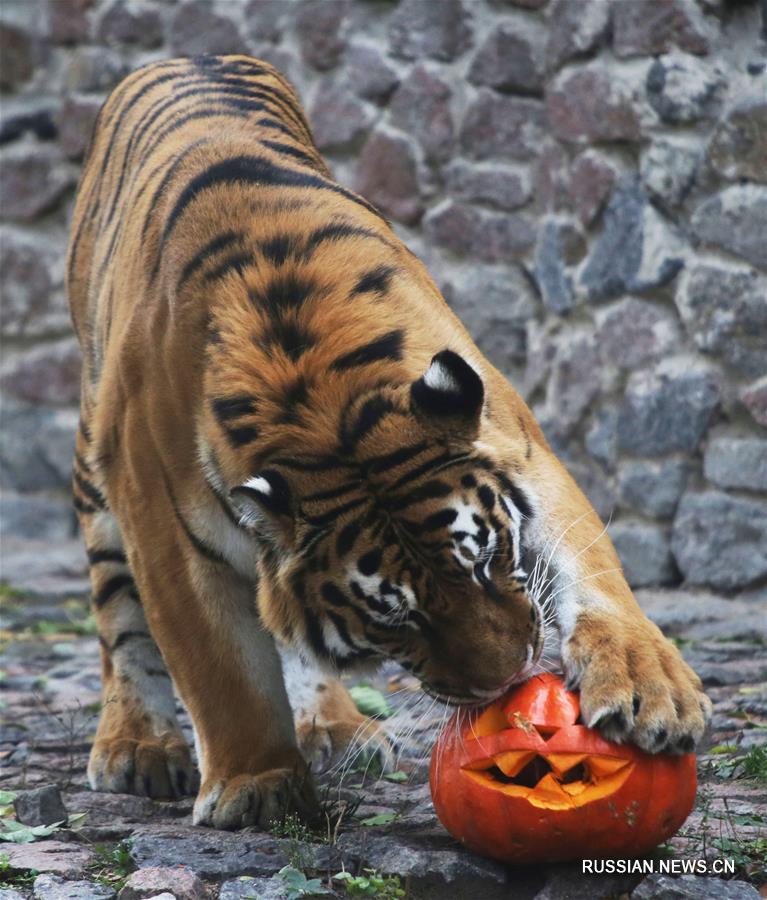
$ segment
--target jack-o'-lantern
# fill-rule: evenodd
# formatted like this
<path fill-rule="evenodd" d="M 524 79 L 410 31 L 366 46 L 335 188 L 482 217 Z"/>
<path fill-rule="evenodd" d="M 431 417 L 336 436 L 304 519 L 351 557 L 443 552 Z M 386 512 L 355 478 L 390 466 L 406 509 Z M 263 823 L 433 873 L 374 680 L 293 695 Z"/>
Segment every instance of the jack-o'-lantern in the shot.
<path fill-rule="evenodd" d="M 696 756 L 648 755 L 632 745 L 612 743 L 579 722 L 580 708 L 577 693 L 567 691 L 561 679 L 548 673 L 531 679 L 485 709 L 455 715 L 441 735 L 432 754 L 430 781 L 435 810 L 446 829 L 471 850 L 503 861 L 523 863 L 643 854 L 675 833 L 692 809 L 696 788 Z"/>

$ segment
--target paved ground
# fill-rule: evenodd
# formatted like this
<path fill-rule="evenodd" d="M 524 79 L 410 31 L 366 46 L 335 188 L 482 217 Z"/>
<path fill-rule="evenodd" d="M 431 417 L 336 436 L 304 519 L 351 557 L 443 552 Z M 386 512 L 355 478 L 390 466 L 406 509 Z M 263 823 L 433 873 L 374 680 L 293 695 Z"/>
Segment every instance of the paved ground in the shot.
<path fill-rule="evenodd" d="M 401 737 L 400 781 L 374 779 L 355 769 L 323 787 L 331 835 L 310 835 L 298 826 L 284 827 L 269 835 L 248 831 L 230 835 L 190 826 L 191 801 L 165 803 L 127 796 L 90 793 L 85 776 L 88 744 L 95 728 L 99 699 L 97 642 L 88 616 L 82 555 L 77 542 L 56 545 L 8 540 L 3 544 L 3 729 L 0 743 L 1 789 L 19 792 L 49 783 L 59 786 L 69 815 L 84 813 L 73 828 L 61 828 L 34 843 L 0 845 L 0 900 L 12 900 L 3 888 L 39 898 L 109 898 L 122 888 L 122 900 L 159 895 L 165 888 L 178 898 L 298 897 L 311 887 L 297 885 L 292 896 L 285 878 L 272 877 L 287 864 L 328 886 L 328 877 L 344 869 L 355 874 L 371 867 L 386 876 L 397 875 L 408 897 L 466 900 L 626 897 L 637 898 L 758 898 L 757 887 L 767 882 L 767 674 L 765 596 L 757 592 L 735 599 L 678 591 L 639 592 L 644 607 L 681 646 L 689 662 L 701 673 L 715 705 L 714 720 L 699 760 L 700 791 L 694 813 L 664 852 L 678 859 L 734 859 L 736 875 L 725 883 L 713 877 L 688 877 L 671 882 L 662 876 L 580 876 L 580 865 L 510 869 L 464 852 L 436 822 L 427 785 L 428 748 L 444 715 L 432 708 L 412 683 L 393 667 L 385 667 L 376 682 L 397 713 L 389 724 Z M 364 896 L 395 897 L 393 878 L 383 879 Z M 347 894 L 333 881 L 338 897 Z"/>

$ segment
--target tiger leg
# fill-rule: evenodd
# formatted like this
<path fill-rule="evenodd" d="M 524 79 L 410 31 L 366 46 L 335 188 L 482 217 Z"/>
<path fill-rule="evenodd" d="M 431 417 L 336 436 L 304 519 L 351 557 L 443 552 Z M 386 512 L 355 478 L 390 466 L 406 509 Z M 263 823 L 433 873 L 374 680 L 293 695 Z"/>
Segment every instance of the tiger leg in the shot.
<path fill-rule="evenodd" d="M 296 651 L 280 647 L 284 679 L 294 716 L 299 747 L 314 772 L 324 772 L 335 766 L 346 764 L 365 767 L 376 757 L 382 770 L 390 772 L 393 768 L 394 754 L 390 740 L 383 725 L 379 722 L 362 714 L 357 708 L 349 692 L 340 680 L 327 674 Z"/>
<path fill-rule="evenodd" d="M 92 589 L 92 601 L 100 643 L 102 686 L 102 710 L 88 765 L 89 783 L 94 790 L 137 794 L 171 799 L 194 791 L 196 776 L 189 749 L 177 723 L 172 685 L 161 655 L 149 631 L 137 590 L 126 556 L 119 527 L 103 496 L 94 483 L 93 475 L 82 454 L 78 452 L 75 464 L 75 503 L 87 548 Z"/>

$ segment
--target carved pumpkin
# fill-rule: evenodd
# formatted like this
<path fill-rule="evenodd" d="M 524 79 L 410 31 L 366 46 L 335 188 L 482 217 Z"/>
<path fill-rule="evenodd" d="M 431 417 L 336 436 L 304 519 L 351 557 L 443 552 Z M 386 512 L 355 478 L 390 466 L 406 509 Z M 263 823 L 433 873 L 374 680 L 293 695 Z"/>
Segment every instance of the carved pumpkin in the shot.
<path fill-rule="evenodd" d="M 560 677 L 544 674 L 533 678 L 483 710 L 455 714 L 439 738 L 432 755 L 430 779 L 435 812 L 449 832 L 471 850 L 509 863 L 554 862 L 578 858 L 641 855 L 674 834 L 692 810 L 696 789 L 696 756 L 649 755 L 635 747 L 610 742 L 577 721 L 580 713 L 578 694 L 566 690 Z"/>

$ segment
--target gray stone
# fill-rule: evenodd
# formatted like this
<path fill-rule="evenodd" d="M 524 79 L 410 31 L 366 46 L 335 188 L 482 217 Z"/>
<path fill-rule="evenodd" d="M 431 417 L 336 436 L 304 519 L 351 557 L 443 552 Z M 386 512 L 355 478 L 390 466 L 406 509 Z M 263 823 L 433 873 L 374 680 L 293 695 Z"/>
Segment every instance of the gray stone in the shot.
<path fill-rule="evenodd" d="M 583 874 L 582 863 L 575 863 L 546 866 L 546 883 L 543 889 L 535 895 L 534 900 L 611 900 L 620 896 L 625 896 L 627 891 L 636 885 L 639 879 L 637 875 Z"/>
<path fill-rule="evenodd" d="M 74 406 L 79 398 L 80 386 L 81 357 L 77 339 L 70 337 L 52 341 L 38 343 L 28 350 L 6 351 L 0 370 L 0 384 L 4 390 L 19 400 L 58 406 Z"/>
<path fill-rule="evenodd" d="M 49 825 L 66 821 L 67 812 L 57 785 L 45 785 L 40 787 L 18 792 L 14 800 L 14 807 L 17 820 L 24 824 L 34 826 Z"/>
<path fill-rule="evenodd" d="M 357 158 L 354 178 L 355 190 L 388 215 L 398 221 L 408 224 L 416 224 L 423 214 L 424 206 L 420 199 L 416 156 L 411 142 L 401 135 L 378 130 L 370 135 Z"/>
<path fill-rule="evenodd" d="M 707 158 L 713 169 L 730 181 L 745 178 L 764 183 L 767 182 L 767 101 L 761 94 L 741 101 L 720 120 L 708 146 Z"/>
<path fill-rule="evenodd" d="M 67 164 L 58 148 L 44 145 L 34 147 L 19 145 L 5 149 L 0 160 L 0 216 L 4 220 L 27 222 L 55 208 L 67 192 L 74 186 L 76 179 L 75 171 Z"/>
<path fill-rule="evenodd" d="M 666 308 L 653 303 L 635 298 L 628 298 L 596 312 L 598 342 L 603 359 L 615 367 L 633 370 L 653 360 L 663 357 L 679 345 L 680 337 L 677 320 Z"/>
<path fill-rule="evenodd" d="M 585 495 L 600 518 L 606 522 L 614 513 L 616 505 L 616 498 L 610 480 L 606 475 L 602 467 L 591 461 L 575 461 L 565 460 L 567 469 Z M 558 435 L 545 430 L 546 436 L 558 456 L 562 459 L 570 444 L 564 447 L 558 445 Z"/>
<path fill-rule="evenodd" d="M 459 256 L 470 256 L 486 262 L 508 262 L 522 258 L 534 246 L 535 232 L 532 220 L 521 214 L 503 214 L 491 212 L 452 201 L 447 201 L 430 210 L 424 220 L 424 230 L 427 237 L 437 245 Z"/>
<path fill-rule="evenodd" d="M 101 99 L 77 94 L 65 98 L 58 116 L 59 142 L 68 159 L 77 161 L 81 160 L 90 141 L 95 121 L 102 104 Z"/>
<path fill-rule="evenodd" d="M 581 153 L 573 162 L 570 168 L 570 178 L 569 193 L 574 210 L 584 227 L 590 226 L 597 220 L 618 177 L 618 171 L 613 163 L 592 148 Z"/>
<path fill-rule="evenodd" d="M 15 102 L 4 100 L 0 110 L 0 146 L 9 143 L 27 135 L 36 137 L 40 140 L 52 140 L 56 138 L 58 133 L 56 122 L 56 108 L 54 103 L 41 97 L 40 101 L 32 101 L 21 99 Z"/>
<path fill-rule="evenodd" d="M 542 139 L 536 158 L 535 175 L 535 191 L 536 205 L 544 211 L 563 212 L 571 212 L 571 176 L 569 158 L 563 147 L 558 141 Z"/>
<path fill-rule="evenodd" d="M 87 42 L 90 36 L 90 23 L 87 9 L 91 6 L 91 0 L 59 0 L 48 5 L 48 33 L 53 43 L 67 45 Z"/>
<path fill-rule="evenodd" d="M 56 507 L 64 517 L 63 534 L 56 534 L 52 540 L 45 537 L 44 529 L 37 528 L 33 538 L 3 535 L 3 579 L 19 590 L 37 593 L 59 600 L 75 596 L 85 596 L 89 591 L 88 569 L 82 537 L 75 537 L 75 522 L 70 497 Z M 4 508 L 6 497 L 5 493 L 0 493 L 0 508 Z M 10 534 L 14 529 L 8 528 Z"/>
<path fill-rule="evenodd" d="M 452 92 L 447 82 L 422 65 L 415 67 L 401 83 L 392 97 L 389 106 L 391 124 L 415 138 L 423 149 L 427 158 L 431 160 L 445 160 L 452 154 L 454 141 L 454 126 L 451 108 Z"/>
<path fill-rule="evenodd" d="M 461 270 L 460 276 L 445 287 L 444 293 L 450 305 L 466 327 L 484 354 L 504 373 L 510 374 L 525 363 L 527 351 L 526 325 L 536 314 L 537 302 L 528 278 L 520 267 L 496 267 L 472 265 Z"/>
<path fill-rule="evenodd" d="M 650 56 L 668 52 L 673 46 L 697 54 L 706 54 L 710 48 L 711 29 L 692 3 L 681 0 L 645 0 L 641 3 L 616 3 L 613 10 L 613 46 L 616 55 L 621 58 L 636 56 Z"/>
<path fill-rule="evenodd" d="M 481 160 L 493 158 L 520 160 L 537 159 L 544 132 L 544 106 L 539 100 L 502 95 L 482 87 L 465 114 L 460 136 L 461 146 L 468 157 Z"/>
<path fill-rule="evenodd" d="M 41 873 L 54 873 L 66 878 L 75 878 L 81 876 L 85 868 L 94 861 L 95 855 L 90 849 L 75 843 L 48 839 L 26 844 L 5 843 L 2 854 L 7 855 L 8 870 L 12 873 L 20 871 L 28 872 L 33 869 Z"/>
<path fill-rule="evenodd" d="M 744 388 L 741 392 L 739 398 L 741 402 L 746 408 L 755 421 L 759 424 L 767 427 L 767 375 Z"/>
<path fill-rule="evenodd" d="M 532 187 L 526 172 L 521 172 L 502 165 L 487 163 L 470 164 L 462 160 L 455 160 L 446 168 L 445 175 L 448 192 L 456 198 L 470 202 L 487 204 L 502 210 L 511 211 L 526 205 L 532 194 Z"/>
<path fill-rule="evenodd" d="M 135 5 L 128 6 L 122 0 L 118 0 L 103 12 L 97 27 L 97 37 L 101 42 L 109 44 L 126 44 L 137 45 L 143 48 L 152 48 L 160 46 L 163 41 L 162 18 L 157 10 L 145 6 Z"/>
<path fill-rule="evenodd" d="M 626 579 L 632 587 L 638 587 L 673 583 L 678 577 L 671 552 L 670 535 L 661 527 L 623 519 L 610 526 L 609 533 L 621 562 Z"/>
<path fill-rule="evenodd" d="M 305 0 L 298 7 L 298 13 L 293 13 L 302 56 L 305 62 L 319 70 L 324 71 L 332 68 L 337 64 L 345 46 L 343 27 L 345 18 L 350 8 L 349 0 Z"/>
<path fill-rule="evenodd" d="M 205 886 L 194 872 L 185 864 L 165 867 L 144 867 L 131 874 L 119 894 L 119 900 L 141 900 L 166 892 L 170 893 L 178 900 L 203 900 L 207 895 Z"/>
<path fill-rule="evenodd" d="M 739 488 L 757 491 L 767 491 L 767 440 L 754 437 L 729 437 L 721 436 L 709 441 L 704 457 L 704 475 L 707 480 L 721 487 L 728 488 Z"/>
<path fill-rule="evenodd" d="M 704 876 L 683 875 L 677 878 L 659 874 L 653 874 L 644 879 L 631 895 L 631 900 L 759 900 L 760 895 L 756 888 L 746 882 L 731 880 L 726 880 Z"/>
<path fill-rule="evenodd" d="M 25 900 L 25 897 L 20 893 L 15 890 L 8 888 L 0 888 L 0 900 Z"/>
<path fill-rule="evenodd" d="M 282 35 L 283 28 L 285 24 L 286 13 L 292 9 L 285 4 L 283 0 L 249 0 L 245 10 L 245 21 L 248 32 L 257 44 L 268 43 L 277 43 Z"/>
<path fill-rule="evenodd" d="M 468 73 L 468 79 L 471 83 L 513 93 L 542 94 L 544 78 L 543 46 L 546 32 L 539 26 L 534 27 L 528 22 L 525 28 L 515 21 L 501 23 L 492 30 L 475 55 Z"/>
<path fill-rule="evenodd" d="M 617 428 L 618 414 L 617 410 L 610 408 L 604 408 L 599 410 L 593 415 L 592 423 L 585 435 L 585 446 L 590 455 L 600 462 L 609 467 L 613 467 L 616 461 L 617 451 Z"/>
<path fill-rule="evenodd" d="M 590 300 L 601 301 L 617 297 L 629 291 L 638 292 L 663 285 L 672 280 L 684 264 L 684 248 L 675 230 L 649 203 L 637 179 L 630 177 L 620 182 L 613 193 L 605 213 L 602 233 L 581 272 L 579 279 Z"/>
<path fill-rule="evenodd" d="M 639 371 L 632 374 L 628 381 L 618 422 L 618 442 L 622 450 L 639 455 L 656 456 L 675 451 L 693 452 L 698 446 L 720 403 L 720 387 L 718 379 L 710 370 L 682 361 L 672 360 L 653 371 Z"/>
<path fill-rule="evenodd" d="M 35 879 L 33 887 L 34 897 L 38 900 L 112 900 L 117 896 L 115 891 L 109 887 L 84 880 L 72 881 L 66 880 L 59 876 L 48 874 L 41 874 Z"/>
<path fill-rule="evenodd" d="M 556 421 L 557 428 L 561 434 L 566 435 L 574 429 L 599 393 L 601 385 L 601 370 L 598 346 L 593 334 L 585 331 L 568 334 L 567 340 L 561 342 L 554 359 L 548 385 L 547 405 Z"/>
<path fill-rule="evenodd" d="M 546 105 L 550 128 L 555 137 L 566 142 L 635 141 L 640 139 L 640 124 L 636 92 L 633 84 L 606 67 L 603 62 L 560 74 L 546 89 Z"/>
<path fill-rule="evenodd" d="M 64 72 L 64 85 L 69 91 L 86 93 L 95 92 L 102 93 L 112 89 L 131 69 L 114 50 L 98 47 L 78 47 L 71 56 L 69 63 Z"/>
<path fill-rule="evenodd" d="M 618 474 L 618 484 L 621 501 L 632 510 L 651 517 L 668 518 L 672 516 L 685 489 L 693 467 L 687 460 L 667 459 L 660 461 L 632 460 L 621 465 Z"/>
<path fill-rule="evenodd" d="M 0 431 L 0 487 L 24 491 L 39 490 L 51 488 L 68 488 L 71 481 L 71 472 L 78 415 L 74 410 L 58 410 L 34 405 L 18 403 L 5 397 L 2 411 L 3 427 Z"/>
<path fill-rule="evenodd" d="M 761 601 L 750 601 L 746 599 L 725 599 L 701 590 L 690 591 L 646 589 L 636 592 L 636 598 L 645 614 L 662 629 L 665 635 L 694 641 L 709 640 L 720 640 L 725 637 L 731 640 L 752 640 L 756 638 L 767 642 L 767 617 L 756 615 Z"/>
<path fill-rule="evenodd" d="M 752 270 L 725 268 L 718 265 L 698 264 L 681 278 L 675 297 L 675 302 L 687 330 L 698 348 L 707 353 L 722 357 L 741 373 L 753 377 L 767 373 L 767 278 Z"/>
<path fill-rule="evenodd" d="M 0 534 L 3 538 L 16 537 L 58 539 L 70 537 L 75 534 L 76 524 L 71 499 L 57 500 L 38 495 L 18 494 L 5 490 L 0 493 Z"/>
<path fill-rule="evenodd" d="M 646 82 L 646 92 L 649 103 L 663 121 L 673 124 L 688 124 L 712 115 L 718 96 L 722 80 L 705 65 L 699 61 L 683 54 L 671 54 L 657 59 L 648 70 Z"/>
<path fill-rule="evenodd" d="M 585 242 L 575 227 L 569 222 L 549 219 L 543 222 L 538 234 L 536 248 L 534 274 L 546 307 L 557 313 L 566 313 L 574 307 L 576 302 L 569 263 L 577 262 L 578 258 L 568 258 L 568 248 L 578 257 L 585 249 Z M 572 251 L 572 247 L 579 244 L 579 248 Z"/>
<path fill-rule="evenodd" d="M 385 103 L 399 83 L 399 77 L 397 73 L 386 61 L 375 44 L 352 44 L 346 53 L 348 82 L 351 88 L 362 98 L 371 100 L 377 103 Z"/>
<path fill-rule="evenodd" d="M 767 232 L 767 187 L 743 184 L 730 187 L 700 204 L 692 215 L 691 224 L 695 237 L 703 244 L 725 250 L 744 259 L 753 265 L 767 270 L 767 251 L 764 237 Z"/>
<path fill-rule="evenodd" d="M 461 0 L 442 0 L 438 4 L 421 0 L 403 0 L 398 5 L 389 22 L 389 42 L 392 54 L 407 59 L 419 59 L 427 57 L 442 61 L 451 61 L 468 49 L 472 41 L 471 16 Z"/>
<path fill-rule="evenodd" d="M 36 61 L 36 53 L 34 43 L 30 35 L 26 30 L 11 23 L 1 22 L 0 27 L 0 89 L 5 90 L 13 90 L 28 80 L 32 75 Z"/>
<path fill-rule="evenodd" d="M 680 205 L 688 193 L 694 181 L 699 162 L 700 154 L 696 148 L 685 143 L 681 143 L 666 139 L 661 139 L 653 142 L 642 156 L 640 169 L 642 184 L 648 192 L 664 206 L 673 209 Z"/>
<path fill-rule="evenodd" d="M 170 22 L 170 46 L 173 54 L 193 56 L 206 53 L 223 54 L 247 53 L 248 49 L 234 22 L 229 18 L 216 12 L 208 0 L 191 0 L 177 7 Z"/>
<path fill-rule="evenodd" d="M 310 111 L 310 118 L 314 138 L 318 148 L 324 152 L 352 151 L 365 137 L 373 121 L 373 115 L 365 105 L 345 87 L 339 84 L 323 85 L 317 92 Z"/>
<path fill-rule="evenodd" d="M 748 586 L 767 575 L 767 505 L 762 502 L 740 499 L 715 490 L 698 493 L 688 493 L 682 496 L 673 525 L 672 548 L 678 565 L 689 584 L 705 584 L 727 590 Z"/>
<path fill-rule="evenodd" d="M 255 878 L 251 876 L 241 876 L 235 879 L 224 882 L 220 887 L 219 900 L 264 900 L 284 900 L 285 894 L 285 882 L 276 876 L 272 878 Z"/>
<path fill-rule="evenodd" d="M 546 58 L 549 69 L 556 69 L 565 62 L 594 50 L 601 42 L 606 33 L 610 17 L 610 4 L 583 0 L 556 0 L 552 7 L 549 22 Z"/>

